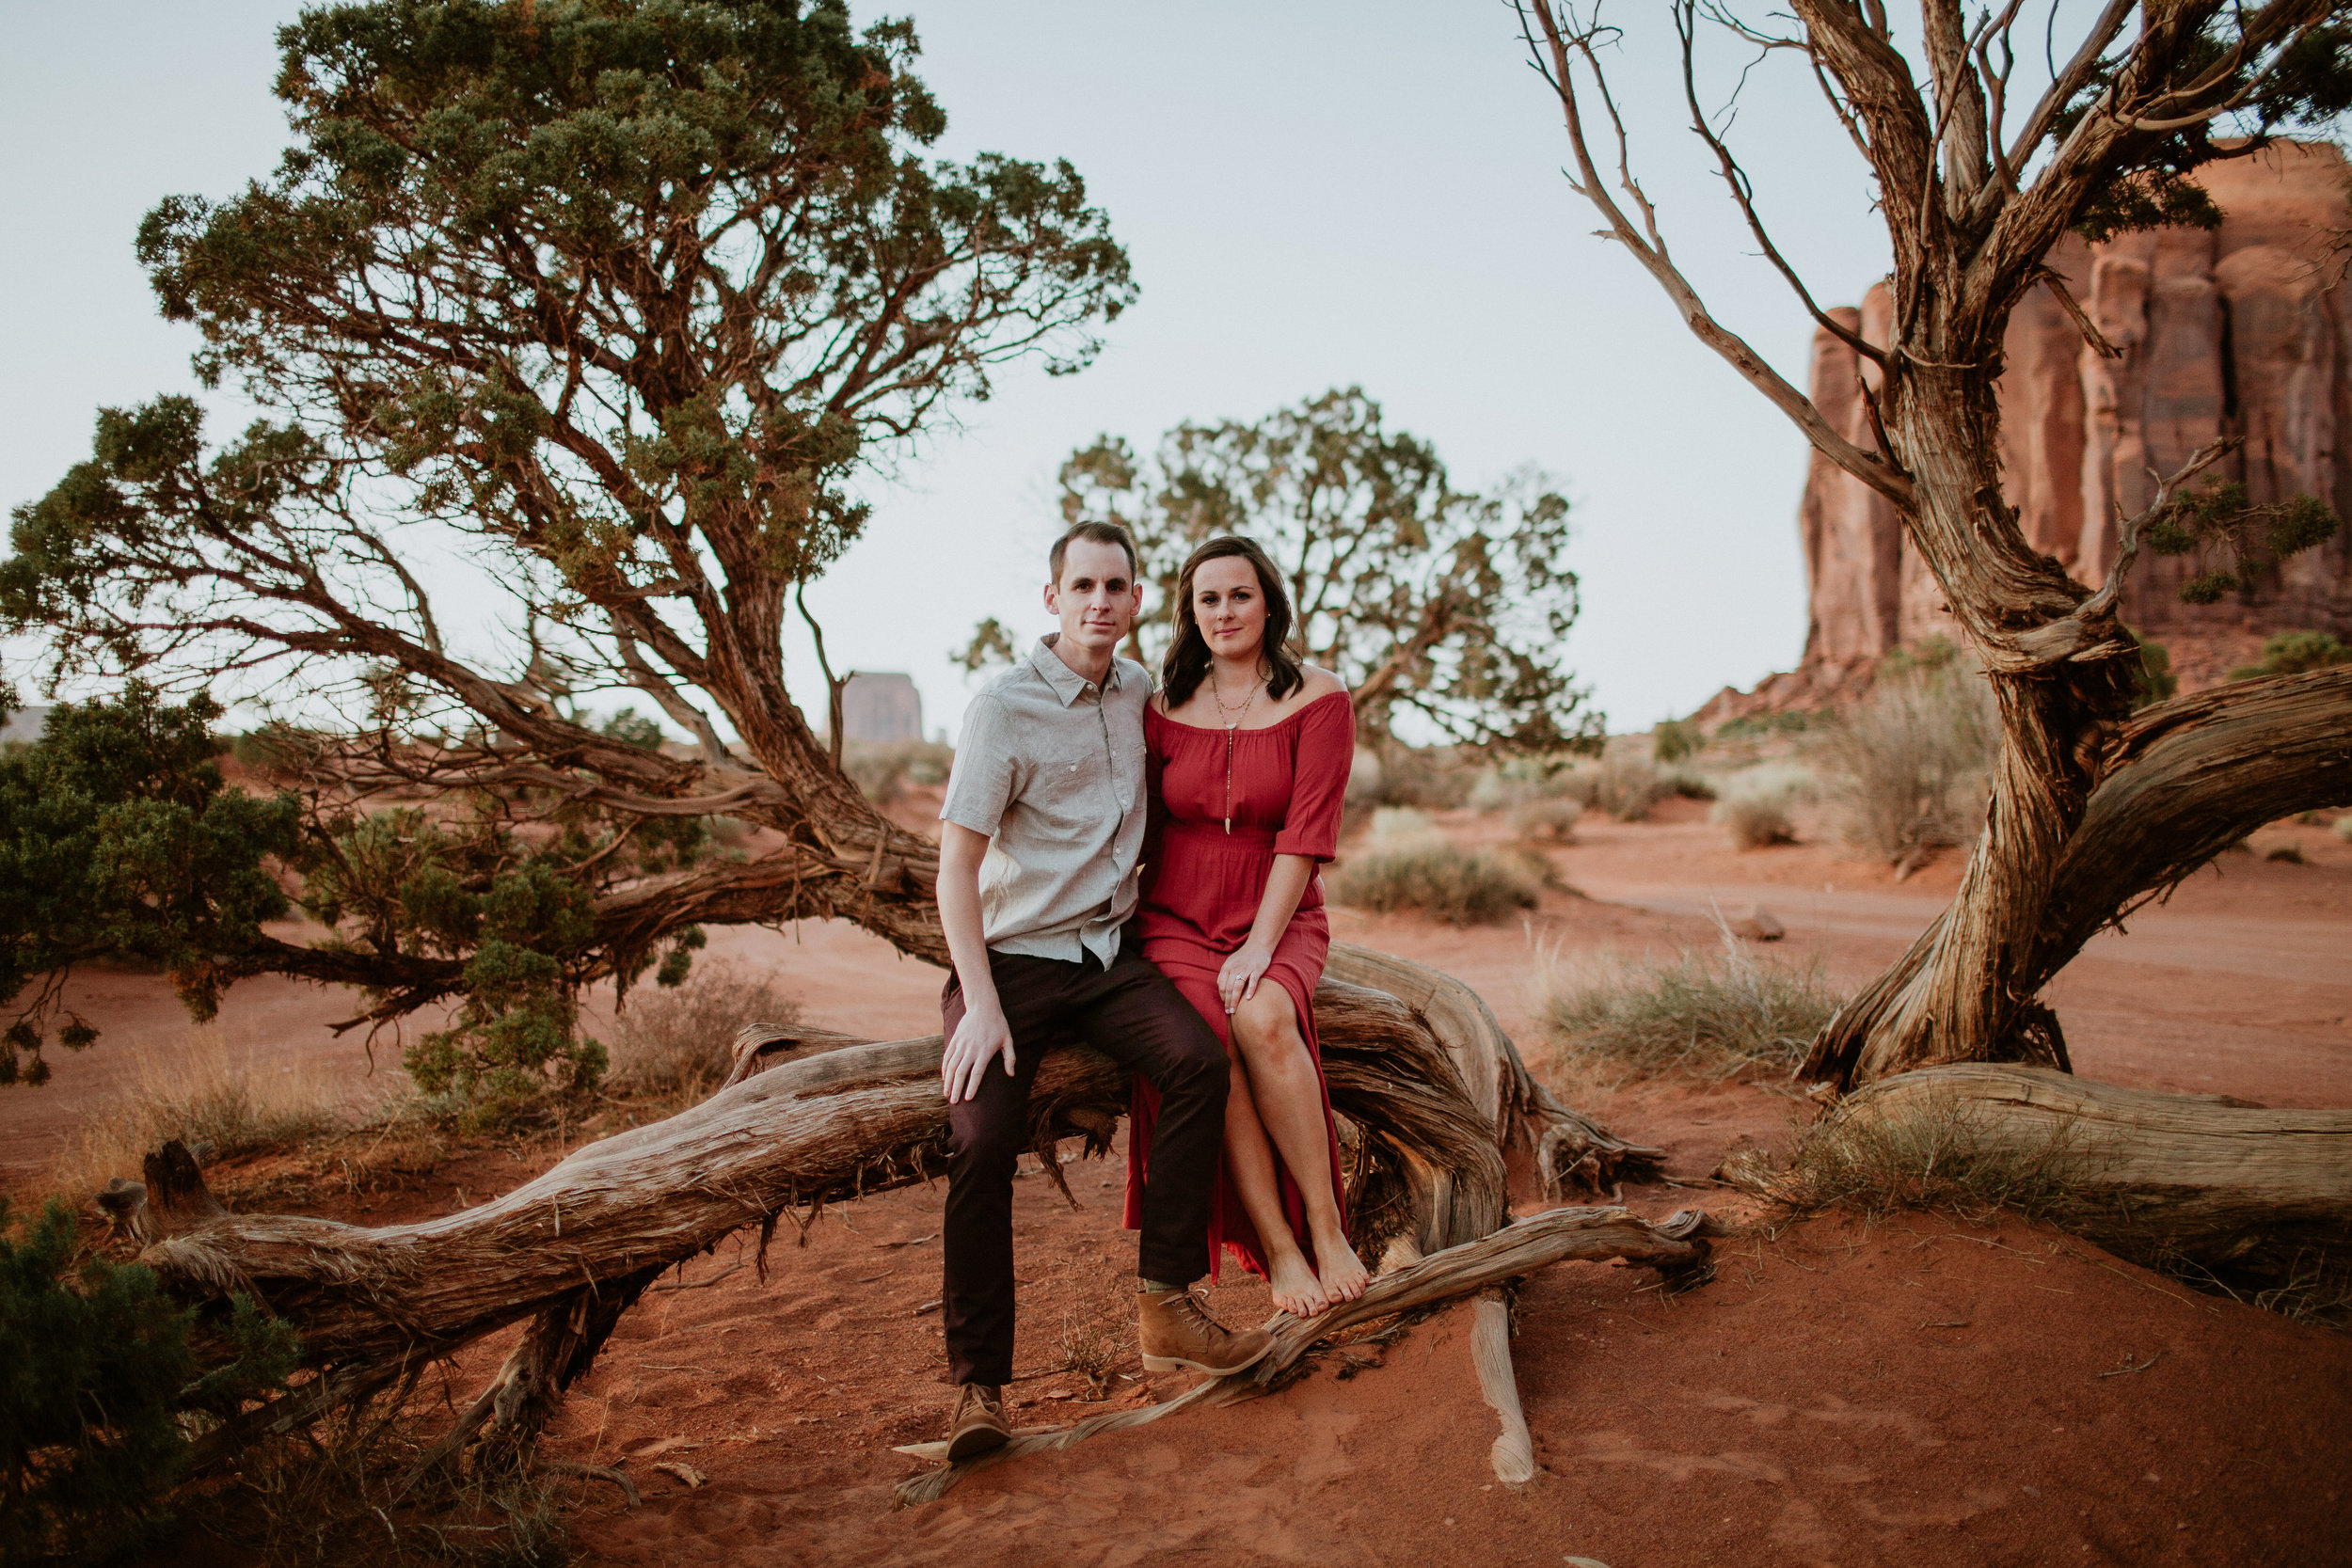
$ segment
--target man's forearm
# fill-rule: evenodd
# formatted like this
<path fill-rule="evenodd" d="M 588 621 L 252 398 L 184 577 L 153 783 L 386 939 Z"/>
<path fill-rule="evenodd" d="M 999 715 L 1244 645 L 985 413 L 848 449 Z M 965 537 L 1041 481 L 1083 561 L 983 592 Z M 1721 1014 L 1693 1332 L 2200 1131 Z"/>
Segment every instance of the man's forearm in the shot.
<path fill-rule="evenodd" d="M 977 1000 L 996 1001 L 981 914 L 977 864 L 967 863 L 965 855 L 951 852 L 943 854 L 935 892 L 943 930 L 955 972 L 968 1006 Z"/>

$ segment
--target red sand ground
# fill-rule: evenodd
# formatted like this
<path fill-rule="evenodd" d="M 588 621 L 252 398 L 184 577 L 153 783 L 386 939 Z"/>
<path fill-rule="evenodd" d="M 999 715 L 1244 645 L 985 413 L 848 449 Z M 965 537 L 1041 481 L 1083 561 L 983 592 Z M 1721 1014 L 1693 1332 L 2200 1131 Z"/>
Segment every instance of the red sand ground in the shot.
<path fill-rule="evenodd" d="M 930 1508 L 892 1513 L 889 1487 L 919 1467 L 890 1447 L 936 1436 L 947 1401 L 935 1315 L 940 1192 L 919 1188 L 870 1198 L 777 1240 L 765 1285 L 733 1242 L 634 1310 L 562 1416 L 551 1443 L 561 1456 L 624 1464 L 646 1496 L 632 1513 L 605 1486 L 583 1490 L 573 1521 L 585 1560 L 611 1563 L 1240 1560 L 1684 1563 L 2352 1563 L 2343 1492 L 2352 1476 L 2352 1338 L 2196 1294 L 2048 1231 L 1911 1216 L 1874 1227 L 1831 1218 L 1725 1243 L 1716 1284 L 1667 1301 L 1638 1270 L 1564 1264 L 1534 1276 L 1520 1298 L 1515 1357 L 1544 1474 L 1519 1494 L 1495 1484 L 1486 1458 L 1496 1424 L 1475 1393 L 1463 1313 L 1427 1319 L 1362 1369 L 1335 1358 L 1284 1393 L 981 1472 Z M 2296 1106 L 2352 1103 L 2352 850 L 2315 828 L 2278 827 L 2255 840 L 2297 843 L 2303 865 L 2234 855 L 2088 952 L 2053 990 L 2085 1075 Z M 1667 954 L 1717 941 L 1706 911 L 1766 904 L 1789 928 L 1779 958 L 1820 956 L 1840 985 L 1867 979 L 1943 904 L 1958 870 L 1948 860 L 1904 883 L 1809 844 L 1735 856 L 1694 804 L 1674 802 L 1649 825 L 1587 821 L 1557 864 L 1590 898 L 1553 894 L 1522 927 L 1454 931 L 1413 918 L 1337 914 L 1337 935 L 1438 964 L 1475 985 L 1540 1064 L 1526 987 L 1536 945 Z M 1059 1362 L 1066 1336 L 1099 1317 L 1115 1330 L 1114 1404 L 1172 1394 L 1182 1380 L 1141 1377 L 1124 1318 L 1132 1241 L 1117 1229 L 1117 1161 L 1071 1165 L 1076 1212 L 1040 1177 L 1022 1181 L 1017 1207 L 1023 1301 L 1017 1420 L 1057 1423 L 1104 1409 Z M 715 934 L 714 946 L 787 968 L 814 1022 L 878 1037 L 934 1030 L 938 974 L 850 928 Z M 168 1049 L 178 1025 L 152 977 L 100 974 L 75 982 L 108 1037 L 40 1093 L 0 1099 L 0 1154 L 20 1184 L 78 1114 L 103 1109 L 132 1049 Z M 1784 1136 L 1789 1100 L 1758 1085 L 1636 1086 L 1610 1094 L 1559 1085 L 1620 1131 L 1667 1147 L 1672 1176 L 1698 1181 L 1737 1136 Z M 406 1186 L 317 1206 L 375 1222 L 453 1208 L 548 1163 L 548 1148 L 478 1150 Z M 223 1026 L 263 1051 L 345 1053 L 319 1027 L 347 1004 L 308 988 L 254 984 L 232 994 Z M 1693 1204 L 1741 1213 L 1733 1194 L 1658 1185 L 1627 1189 L 1624 1201 L 1649 1214 Z M 1228 1278 L 1215 1301 L 1229 1322 L 1264 1314 L 1263 1288 Z M 448 1375 L 462 1399 L 504 1354 L 505 1338 L 472 1350 Z M 666 1457 L 708 1478 L 696 1491 L 650 1465 Z M 1464 816 L 1448 826 L 1470 839 L 1500 830 Z"/>

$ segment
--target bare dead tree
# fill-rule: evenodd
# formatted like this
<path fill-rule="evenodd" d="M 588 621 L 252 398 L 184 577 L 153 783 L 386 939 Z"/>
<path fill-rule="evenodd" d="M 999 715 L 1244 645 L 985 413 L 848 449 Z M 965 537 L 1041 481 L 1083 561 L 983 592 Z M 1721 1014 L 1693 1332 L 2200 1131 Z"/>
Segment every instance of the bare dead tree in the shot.
<path fill-rule="evenodd" d="M 2156 482 L 2151 506 L 2121 523 L 2122 549 L 2104 583 L 2087 588 L 2029 545 L 2002 492 L 1996 386 L 2010 313 L 2039 282 L 2085 320 L 2043 259 L 2071 230 L 2108 230 L 2209 217 L 2211 204 L 2184 176 L 2201 161 L 2251 152 L 2275 127 L 2324 121 L 2352 102 L 2352 34 L 2328 0 L 2282 0 L 2250 10 L 2204 0 L 2176 5 L 2106 4 L 2030 104 L 2010 98 L 2024 0 L 1990 7 L 1971 21 L 1961 0 L 1920 0 L 1916 22 L 1927 70 L 1915 75 L 1882 0 L 1791 0 L 1794 27 L 1783 33 L 1741 19 L 1727 4 L 1673 3 L 1686 109 L 1755 240 L 1817 325 L 1861 356 L 1874 443 L 1860 446 L 1714 314 L 1676 261 L 1640 180 L 1602 55 L 1620 36 L 1598 13 L 1555 0 L 1518 0 L 1525 41 L 1565 119 L 1574 187 L 1671 299 L 1691 331 L 1789 419 L 1825 458 L 1887 499 L 1983 663 L 2003 721 L 1988 818 L 1952 906 L 1903 959 L 1845 1006 L 1817 1039 L 1804 1072 L 1845 1085 L 1941 1061 L 2017 1060 L 2066 1065 L 2062 1031 L 2037 993 L 2096 929 L 2169 887 L 2211 850 L 2279 814 L 2352 799 L 2352 682 L 2329 675 L 2255 682 L 2130 714 L 2139 652 L 2118 617 L 2118 598 L 2143 538 L 2225 449 L 2211 445 Z M 1820 308 L 1766 230 L 1748 177 L 1699 99 L 1697 60 L 1703 27 L 1769 54 L 1793 53 L 1818 80 L 1830 113 L 1870 166 L 1894 260 L 1890 341 L 1873 343 Z M 2245 140 L 2217 143 L 2217 125 L 2234 120 Z"/>

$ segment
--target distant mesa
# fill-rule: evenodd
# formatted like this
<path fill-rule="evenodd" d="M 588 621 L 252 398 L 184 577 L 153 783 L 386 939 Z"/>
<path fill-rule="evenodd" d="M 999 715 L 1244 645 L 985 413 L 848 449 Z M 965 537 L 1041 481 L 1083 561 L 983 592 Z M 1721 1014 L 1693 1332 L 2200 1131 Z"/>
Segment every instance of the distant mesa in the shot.
<path fill-rule="evenodd" d="M 850 677 L 844 689 L 842 702 L 842 728 L 845 740 L 863 742 L 920 741 L 923 736 L 921 698 L 910 675 L 902 673 L 857 673 Z"/>
<path fill-rule="evenodd" d="M 2217 434 L 2242 436 L 2245 444 L 2208 473 L 2243 482 L 2258 505 L 2309 491 L 2346 516 L 2352 505 L 2352 301 L 2336 286 L 2344 263 L 2329 247 L 2347 221 L 2346 166 L 2333 146 L 2284 143 L 2244 160 L 2210 164 L 2196 176 L 2226 214 L 2217 232 L 2174 229 L 2125 235 L 2094 246 L 2070 236 L 2047 259 L 2122 357 L 2106 359 L 2090 349 L 2050 289 L 2040 285 L 2019 305 L 2007 332 L 2000 395 L 2007 493 L 2028 540 L 2090 587 L 2103 581 L 2118 551 L 2117 517 L 2141 510 L 2153 492 L 2147 469 L 2170 472 Z M 1961 640 L 1937 587 L 1881 496 L 1814 452 L 1799 513 L 1811 610 L 1803 665 L 1743 694 L 1725 689 L 1699 715 L 1709 721 L 1746 713 L 1832 705 L 1861 689 L 1883 655 L 1939 635 Z M 2352 638 L 2352 540 L 2342 531 L 2332 542 L 2286 562 L 2258 590 L 2202 606 L 2181 603 L 2177 590 L 2197 568 L 2192 558 L 2140 556 L 2124 593 L 2125 623 L 2166 646 L 2185 690 L 2217 684 L 2231 667 L 2253 662 L 2266 636 L 2306 628 Z M 1824 330 L 1815 336 L 1809 391 L 1819 407 L 1851 440 L 1875 446 L 1856 378 L 1878 371 Z M 1892 301 L 1882 283 L 1861 304 L 1830 312 L 1871 342 L 1887 341 Z"/>

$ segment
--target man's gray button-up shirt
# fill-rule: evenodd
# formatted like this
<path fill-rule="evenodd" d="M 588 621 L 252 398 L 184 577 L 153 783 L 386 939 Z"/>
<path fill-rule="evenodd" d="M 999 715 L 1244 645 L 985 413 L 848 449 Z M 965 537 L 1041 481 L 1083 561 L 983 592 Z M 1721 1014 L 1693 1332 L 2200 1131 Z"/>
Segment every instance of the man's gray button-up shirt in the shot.
<path fill-rule="evenodd" d="M 1049 636 L 981 691 L 967 707 L 941 817 L 993 839 L 979 874 L 983 929 L 988 945 L 997 952 L 1079 961 L 1090 951 L 1107 967 L 1119 951 L 1119 927 L 1135 911 L 1146 816 L 1143 718 L 1151 689 L 1148 672 L 1139 664 L 1117 657 L 1100 688 L 1061 660 Z"/>

